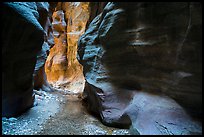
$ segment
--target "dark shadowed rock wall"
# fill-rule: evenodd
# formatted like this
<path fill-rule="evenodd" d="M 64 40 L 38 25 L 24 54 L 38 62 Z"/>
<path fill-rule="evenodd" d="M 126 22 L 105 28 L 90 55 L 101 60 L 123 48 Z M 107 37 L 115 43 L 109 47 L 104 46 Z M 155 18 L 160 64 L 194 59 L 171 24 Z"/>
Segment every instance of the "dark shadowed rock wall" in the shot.
<path fill-rule="evenodd" d="M 95 17 L 101 13 L 108 2 L 90 2 L 89 7 L 90 12 L 89 19 L 87 22 L 86 27 L 87 30 L 88 26 Z"/>
<path fill-rule="evenodd" d="M 54 11 L 54 9 L 57 4 L 55 1 L 55 3 L 53 2 L 47 3 L 49 2 L 36 2 L 37 8 L 38 13 L 39 11 L 39 22 L 42 27 L 43 27 L 44 31 L 44 37 L 43 35 L 44 40 L 41 50 L 38 52 L 37 57 L 37 61 L 35 66 L 34 77 L 34 88 L 38 90 L 41 88 L 42 90 L 47 91 L 51 91 L 55 90 L 49 84 L 47 80 L 47 77 L 45 73 L 45 63 L 48 55 L 50 51 L 50 48 L 54 46 L 54 38 L 52 26 L 51 24 L 52 20 L 52 15 Z"/>
<path fill-rule="evenodd" d="M 84 91 L 84 99 L 88 104 L 89 110 L 101 117 L 103 123 L 110 126 L 123 127 L 129 127 L 132 123 L 133 129 L 138 129 L 140 134 L 191 134 L 202 131 L 195 131 L 197 128 L 189 128 L 188 125 L 194 125 L 185 109 L 195 116 L 201 116 L 202 108 L 202 42 L 202 7 L 200 3 L 188 3 L 184 2 L 178 3 L 174 2 L 170 3 L 155 2 L 123 3 L 109 2 L 101 14 L 94 18 L 87 29 L 84 35 L 82 35 L 79 41 L 79 47 L 78 51 L 80 62 L 83 66 L 86 83 Z M 169 121 L 177 126 L 181 123 L 185 123 L 176 129 L 172 125 L 164 126 Z M 159 130 L 162 126 L 167 128 L 169 133 L 163 129 Z"/>
<path fill-rule="evenodd" d="M 39 12 L 39 5 L 34 2 L 4 2 L 1 9 L 2 13 L 1 12 L 2 26 L 1 32 L 2 48 L 2 115 L 7 117 L 14 116 L 20 114 L 24 111 L 32 106 L 34 98 L 33 91 L 33 75 L 37 57 L 37 53 L 41 50 L 44 40 L 44 31 L 43 27 L 41 23 L 43 24 L 43 18 L 40 22 L 39 17 L 41 16 Z M 40 9 L 44 9 L 49 5 L 41 5 Z M 47 15 L 43 15 L 45 19 Z"/>

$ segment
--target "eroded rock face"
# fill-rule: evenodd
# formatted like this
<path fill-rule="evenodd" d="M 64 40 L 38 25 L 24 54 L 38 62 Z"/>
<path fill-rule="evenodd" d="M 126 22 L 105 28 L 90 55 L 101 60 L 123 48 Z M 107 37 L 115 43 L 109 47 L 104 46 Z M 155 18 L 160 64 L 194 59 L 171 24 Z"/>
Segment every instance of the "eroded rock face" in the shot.
<path fill-rule="evenodd" d="M 94 18 L 102 12 L 105 6 L 108 2 L 90 2 L 89 6 L 90 10 L 89 8 L 90 12 L 89 19 L 86 25 L 87 27 L 86 28 L 87 30 L 88 26 Z"/>
<path fill-rule="evenodd" d="M 53 47 L 50 51 L 50 53 L 47 60 L 50 61 L 50 62 L 46 64 L 48 69 L 46 71 L 48 79 L 49 80 L 51 76 L 53 78 L 51 79 L 59 79 L 60 74 L 61 75 L 65 75 L 64 72 L 65 74 L 67 64 L 66 51 L 67 51 L 66 32 L 66 23 L 64 19 L 64 12 L 61 10 L 53 13 L 53 24 L 52 22 L 53 27 L 54 41 L 55 45 Z M 50 71 L 54 71 L 53 72 L 53 74 L 47 73 Z M 51 70 L 51 66 L 53 69 Z M 57 77 L 55 78 L 55 76 L 59 76 Z M 55 73 L 57 74 L 54 74 Z"/>
<path fill-rule="evenodd" d="M 47 83 L 47 78 L 45 72 L 44 65 L 46 61 L 48 53 L 49 53 L 50 49 L 54 44 L 54 40 L 52 28 L 51 24 L 51 20 L 52 14 L 54 7 L 56 4 L 52 3 L 51 4 L 47 2 L 36 2 L 37 10 L 39 14 L 39 22 L 43 28 L 44 30 L 44 37 L 43 35 L 44 40 L 41 50 L 38 52 L 37 57 L 37 61 L 35 66 L 35 70 L 33 75 L 34 77 L 34 88 L 38 90 L 40 88 L 46 91 L 52 91 L 52 89 L 48 82 Z"/>
<path fill-rule="evenodd" d="M 202 8 L 199 3 L 141 3 L 143 2 L 136 3 L 108 3 L 102 13 L 95 18 L 90 24 L 85 33 L 80 37 L 78 50 L 80 61 L 84 68 L 84 73 L 86 81 L 84 92 L 84 96 L 89 106 L 89 109 L 101 117 L 103 123 L 110 126 L 127 127 L 132 124 L 133 129 L 138 129 L 140 134 L 193 134 L 193 132 L 198 134 L 202 133 L 202 126 L 189 118 L 189 115 L 185 112 L 184 108 L 188 110 L 193 114 L 201 115 L 202 109 L 201 105 L 202 103 L 202 77 L 202 50 L 201 52 L 202 35 L 201 31 L 202 25 Z M 165 131 L 165 128 L 161 129 L 162 125 L 165 125 L 169 132 Z M 161 105 L 156 103 L 157 99 L 160 100 Z M 174 102 L 171 98 L 175 99 L 178 103 Z M 143 104 L 140 99 L 144 99 Z M 164 101 L 165 106 L 161 106 Z M 144 124 L 143 121 L 144 119 L 147 119 Z M 168 122 L 173 124 L 166 125 Z M 142 117 L 137 116 L 139 113 Z M 150 128 L 144 127 L 149 125 Z M 181 125 L 178 123 L 186 123 Z M 160 117 L 157 115 L 164 115 Z M 149 130 L 153 127 L 153 130 Z"/>
<path fill-rule="evenodd" d="M 2 29 L 1 33 L 2 45 L 2 117 L 8 117 L 17 115 L 21 113 L 33 105 L 34 96 L 33 93 L 33 76 L 36 60 L 37 53 L 41 50 L 42 45 L 44 41 L 43 37 L 44 33 L 44 30 L 38 21 L 39 17 L 39 12 L 38 14 L 37 6 L 35 2 L 4 2 L 1 9 L 2 11 L 1 17 L 2 21 Z"/>
<path fill-rule="evenodd" d="M 53 20 L 52 24 L 54 33 L 54 38 L 55 44 L 51 50 L 47 60 L 45 68 L 48 79 L 48 81 L 54 85 L 63 85 L 65 86 L 69 84 L 73 79 L 77 79 L 79 76 L 81 80 L 82 78 L 83 80 L 82 68 L 77 59 L 77 43 L 80 36 L 84 33 L 87 21 L 88 21 L 89 15 L 89 2 L 59 2 L 56 8 L 56 10 L 53 14 Z"/>

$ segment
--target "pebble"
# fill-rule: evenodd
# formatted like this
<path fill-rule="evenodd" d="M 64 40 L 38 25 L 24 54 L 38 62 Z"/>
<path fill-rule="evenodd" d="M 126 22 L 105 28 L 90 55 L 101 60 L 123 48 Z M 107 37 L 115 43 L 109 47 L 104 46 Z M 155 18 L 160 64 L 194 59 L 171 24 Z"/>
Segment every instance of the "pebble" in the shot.
<path fill-rule="evenodd" d="M 3 126 L 4 130 L 2 129 L 3 134 L 12 135 L 27 135 L 40 134 L 39 130 L 40 131 L 44 131 L 43 127 L 44 127 L 43 123 L 41 123 L 42 117 L 38 117 L 46 112 L 46 114 L 50 120 L 48 121 L 48 125 L 52 125 L 52 123 L 56 123 L 56 121 L 57 120 L 53 119 L 53 112 L 51 114 L 51 111 L 46 109 L 47 108 L 43 108 L 41 109 L 36 111 L 37 117 L 36 115 L 32 115 L 32 117 L 35 119 L 25 120 L 21 116 L 21 120 L 19 117 L 18 119 L 14 118 L 7 119 L 6 117 L 2 117 L 2 123 L 6 122 L 8 123 L 4 124 L 6 126 Z M 94 123 L 90 123 L 90 122 L 97 121 L 91 117 L 89 121 L 89 119 L 82 124 L 80 122 L 75 125 L 77 127 L 72 127 L 77 130 L 76 134 L 81 134 L 79 133 L 86 135 L 105 135 L 113 133 L 114 134 L 122 135 L 126 135 L 128 134 L 127 131 L 114 131 L 110 133 L 99 125 L 95 125 Z M 66 104 L 66 97 L 67 96 L 63 95 L 64 98 L 62 98 L 46 94 L 46 96 L 36 96 L 37 102 L 39 102 L 38 106 L 36 106 L 36 108 L 41 107 L 42 102 L 44 103 L 48 101 L 60 102 L 64 104 Z M 68 125 L 64 124 L 64 129 L 58 129 L 61 130 L 65 133 L 69 134 L 73 134 L 75 133 L 69 130 L 65 130 L 68 128 L 65 128 L 67 126 L 67 127 L 73 126 L 72 122 L 70 125 L 69 123 L 67 124 Z M 83 116 L 89 118 L 89 114 L 88 116 L 85 112 Z M 71 119 L 69 120 L 75 122 L 74 119 L 69 118 Z M 12 124 L 15 126 L 11 126 L 7 124 Z M 59 105 L 56 109 L 60 109 Z M 12 122 L 10 121 L 16 121 L 16 123 Z M 36 123 L 36 127 L 34 126 Z M 86 125 L 85 127 L 82 125 Z M 57 114 L 57 112 L 54 112 L 55 113 Z M 79 128 L 84 127 L 81 129 Z M 42 91 L 43 93 L 45 92 L 43 91 Z M 74 98 L 76 96 L 75 94 Z M 69 116 L 70 115 L 66 116 L 69 117 Z M 36 122 L 37 120 L 37 124 Z"/>
<path fill-rule="evenodd" d="M 112 135 L 130 135 L 129 131 L 127 130 L 120 129 L 118 130 L 114 130 L 112 133 Z"/>
<path fill-rule="evenodd" d="M 38 104 L 38 102 L 34 101 L 34 106 L 37 106 Z"/>
<path fill-rule="evenodd" d="M 16 118 L 12 117 L 8 119 L 8 120 L 12 122 L 18 120 Z"/>
<path fill-rule="evenodd" d="M 2 117 L 2 120 L 5 121 L 8 119 L 6 117 Z"/>

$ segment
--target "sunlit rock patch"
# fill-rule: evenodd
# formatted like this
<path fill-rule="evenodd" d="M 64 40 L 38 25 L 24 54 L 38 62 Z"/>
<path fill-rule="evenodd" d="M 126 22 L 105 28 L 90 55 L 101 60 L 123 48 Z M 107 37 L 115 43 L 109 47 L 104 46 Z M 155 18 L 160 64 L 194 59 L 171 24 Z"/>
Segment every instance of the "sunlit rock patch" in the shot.
<path fill-rule="evenodd" d="M 59 2 L 54 13 L 53 14 L 53 20 L 52 24 L 53 28 L 54 38 L 55 43 L 54 47 L 50 50 L 50 53 L 47 60 L 45 68 L 48 80 L 53 86 L 57 88 L 59 87 L 67 92 L 71 91 L 72 93 L 82 92 L 83 88 L 84 80 L 82 71 L 82 67 L 79 63 L 77 59 L 77 45 L 79 37 L 85 32 L 85 30 L 86 24 L 89 18 L 89 2 Z M 70 85 L 75 85 L 79 86 L 82 85 L 81 88 L 77 89 L 71 87 Z"/>

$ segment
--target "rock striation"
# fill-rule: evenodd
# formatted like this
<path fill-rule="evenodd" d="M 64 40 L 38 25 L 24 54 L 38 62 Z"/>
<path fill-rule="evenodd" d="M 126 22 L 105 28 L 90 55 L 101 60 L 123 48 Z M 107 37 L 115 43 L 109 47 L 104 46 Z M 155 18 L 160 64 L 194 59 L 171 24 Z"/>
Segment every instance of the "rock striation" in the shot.
<path fill-rule="evenodd" d="M 44 41 L 43 37 L 44 33 L 44 29 L 39 22 L 39 14 L 36 2 L 3 2 L 1 8 L 2 12 L 1 16 L 2 22 L 1 38 L 2 40 L 2 117 L 9 117 L 14 116 L 20 114 L 33 105 L 34 96 L 33 91 L 33 76 L 36 60 L 37 53 L 41 50 L 42 45 Z"/>
<path fill-rule="evenodd" d="M 181 2 L 183 3 L 141 2 L 124 3 L 116 2 L 109 2 L 100 14 L 92 20 L 85 32 L 80 38 L 78 47 L 79 61 L 83 66 L 83 72 L 85 76 L 84 100 L 88 103 L 89 110 L 100 117 L 103 123 L 109 126 L 122 127 L 128 128 L 130 125 L 141 134 L 185 134 L 202 133 L 202 127 L 189 117 L 189 113 L 195 116 L 201 116 L 202 110 L 202 76 L 202 37 L 202 11 L 202 6 L 198 3 L 193 3 Z M 185 124 L 179 126 L 180 122 Z"/>
<path fill-rule="evenodd" d="M 44 66 L 51 47 L 53 47 L 54 43 L 54 39 L 51 22 L 52 20 L 51 21 L 52 14 L 56 5 L 56 3 L 40 2 L 36 2 L 37 8 L 38 13 L 39 11 L 39 22 L 43 28 L 44 30 L 44 42 L 40 51 L 38 52 L 37 57 L 37 61 L 35 66 L 35 70 L 33 75 L 34 77 L 34 88 L 38 90 L 41 89 L 42 89 L 45 91 L 54 91 L 54 90 L 49 83 L 48 84 L 46 73 L 45 75 L 45 70 Z"/>
<path fill-rule="evenodd" d="M 47 76 L 48 80 L 52 85 L 57 86 L 61 86 L 61 88 L 65 87 L 65 88 L 69 86 L 71 82 L 77 79 L 83 79 L 82 67 L 79 63 L 77 59 L 77 45 L 79 37 L 83 34 L 85 30 L 86 24 L 89 18 L 89 2 L 58 2 L 55 10 L 52 17 L 52 25 L 54 37 L 54 45 L 51 49 L 45 65 L 45 69 Z M 82 91 L 84 89 L 81 89 L 81 93 Z M 83 85 L 84 81 L 82 81 Z"/>

